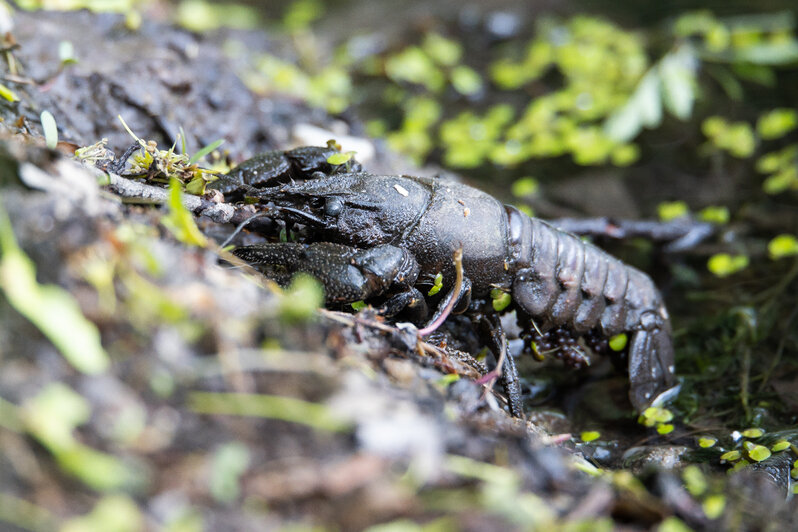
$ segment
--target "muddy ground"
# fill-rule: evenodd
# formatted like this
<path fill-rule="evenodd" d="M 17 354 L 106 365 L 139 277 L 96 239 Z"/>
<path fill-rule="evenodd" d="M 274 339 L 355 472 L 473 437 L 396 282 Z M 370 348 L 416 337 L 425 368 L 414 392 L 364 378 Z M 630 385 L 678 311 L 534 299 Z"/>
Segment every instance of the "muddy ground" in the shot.
<path fill-rule="evenodd" d="M 9 259 L 21 256 L 6 237 L 0 264 L 4 293 L 0 305 L 0 530 L 227 530 L 306 529 L 357 530 L 390 522 L 396 530 L 579 530 L 788 529 L 798 516 L 785 496 L 784 473 L 755 467 L 726 479 L 726 473 L 704 470 L 705 489 L 693 492 L 684 477 L 685 449 L 636 424 L 634 412 L 622 412 L 615 429 L 626 433 L 622 443 L 583 445 L 567 417 L 546 411 L 527 420 L 512 419 L 502 407 L 501 389 L 485 398 L 483 387 L 467 377 L 452 381 L 449 362 L 417 355 L 394 334 L 370 325 L 375 317 L 364 314 L 360 322 L 335 314 L 292 317 L 290 300 L 256 277 L 223 265 L 212 250 L 186 246 L 162 226 L 163 207 L 125 203 L 98 182 L 98 174 L 60 152 L 45 149 L 38 114 L 46 108 L 56 117 L 61 140 L 85 147 L 107 137 L 111 150 L 121 154 L 133 141 L 116 117 L 121 114 L 136 135 L 169 147 L 183 127 L 190 152 L 221 137 L 233 162 L 269 149 L 284 149 L 296 144 L 297 125 L 308 124 L 345 134 L 359 128 L 285 97 L 252 95 L 237 78 L 232 63 L 219 51 L 225 34 L 202 38 L 175 28 L 146 23 L 136 33 L 124 29 L 121 17 L 80 13 L 14 13 L 17 75 L 5 81 L 20 95 L 20 102 L 0 104 L 3 121 L 0 229 L 12 228 L 16 242 L 34 266 L 39 286 L 56 285 L 69 294 L 98 333 L 109 366 L 81 371 L 22 313 L 9 288 L 30 278 L 30 270 Z M 401 173 L 410 165 L 377 145 L 369 170 Z M 58 42 L 71 40 L 80 63 L 60 67 Z M 618 457 L 634 446 L 628 466 L 599 468 L 602 452 Z M 247 43 L 257 50 L 273 47 L 268 34 L 246 34 Z M 713 494 L 725 498 L 723 510 L 708 518 L 705 503 Z M 32 312 L 44 312 L 44 321 L 65 319 L 32 304 Z M 76 326 L 73 340 L 93 345 Z M 606 377 L 623 389 L 623 377 Z M 218 232 L 206 219 L 199 227 Z"/>

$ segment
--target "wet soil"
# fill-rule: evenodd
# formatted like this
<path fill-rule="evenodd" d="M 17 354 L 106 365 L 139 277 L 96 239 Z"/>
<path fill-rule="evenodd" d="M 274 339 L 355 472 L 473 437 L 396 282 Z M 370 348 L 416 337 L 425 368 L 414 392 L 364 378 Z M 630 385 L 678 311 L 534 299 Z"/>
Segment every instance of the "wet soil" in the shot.
<path fill-rule="evenodd" d="M 567 433 L 584 424 L 549 408 L 530 405 L 529 420 L 511 419 L 503 408 L 499 389 L 494 396 L 466 377 L 452 383 L 445 361 L 420 356 L 396 334 L 370 324 L 377 318 L 322 313 L 307 321 L 286 320 L 283 299 L 260 280 L 222 265 L 214 252 L 181 245 L 159 222 L 163 212 L 158 206 L 127 204 L 97 185 L 96 173 L 43 146 L 37 117 L 43 109 L 54 113 L 62 140 L 85 146 L 107 137 L 112 150 L 120 154 L 132 141 L 115 116 L 121 115 L 138 136 L 169 147 L 183 127 L 190 152 L 221 137 L 233 161 L 270 149 L 291 147 L 299 123 L 326 128 L 358 128 L 283 96 L 251 94 L 237 78 L 231 60 L 220 51 L 226 34 L 200 37 L 178 29 L 147 23 L 136 33 L 124 29 L 122 17 L 92 13 L 16 13 L 14 30 L 24 83 L 7 82 L 22 97 L 19 103 L 3 105 L 0 199 L 20 246 L 36 266 L 36 280 L 64 288 L 98 329 L 112 364 L 99 376 L 77 372 L 38 329 L 0 296 L 0 398 L 9 417 L 0 426 L 0 527 L 4 530 L 51 530 L 91 512 L 110 499 L 128 509 L 133 530 L 191 526 L 188 530 L 245 530 L 321 526 L 334 530 L 354 530 L 398 520 L 449 530 L 503 530 L 579 526 L 647 530 L 679 520 L 696 529 L 766 529 L 765 521 L 788 529 L 798 516 L 784 494 L 784 471 L 750 470 L 721 485 L 713 475 L 713 487 L 699 495 L 688 493 L 682 475 L 687 449 L 668 443 L 635 423 L 635 414 L 621 406 L 626 383 L 607 369 L 590 378 L 605 384 L 595 387 L 580 384 L 561 402 L 588 419 L 614 419 L 619 438 L 589 446 Z M 76 440 L 123 463 L 132 480 L 107 490 L 74 473 L 36 431 L 28 414 L 43 392 L 64 384 L 84 400 L 90 414 L 71 430 Z M 298 399 L 297 406 L 251 414 L 254 396 Z M 401 172 L 408 164 L 378 148 L 370 170 Z M 711 492 L 726 496 L 726 508 L 713 522 L 701 508 L 702 498 Z M 60 68 L 57 43 L 71 40 L 80 63 Z M 267 34 L 237 34 L 256 50 L 274 46 Z M 233 403 L 214 403 L 209 393 L 236 394 Z M 98 282 L 98 267 L 111 281 Z M 601 404 L 600 415 L 588 409 Z"/>

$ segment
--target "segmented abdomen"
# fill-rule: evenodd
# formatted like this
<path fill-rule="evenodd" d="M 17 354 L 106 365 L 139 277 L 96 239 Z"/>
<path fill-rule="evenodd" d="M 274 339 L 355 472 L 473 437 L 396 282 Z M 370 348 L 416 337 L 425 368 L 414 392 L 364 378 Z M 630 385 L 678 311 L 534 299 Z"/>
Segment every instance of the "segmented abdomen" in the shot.
<path fill-rule="evenodd" d="M 516 276 L 513 287 L 513 299 L 528 313 L 542 322 L 543 327 L 565 326 L 577 333 L 583 333 L 598 327 L 606 336 L 635 329 L 644 311 L 653 311 L 667 321 L 667 315 L 662 304 L 660 295 L 650 278 L 642 272 L 623 263 L 597 247 L 583 241 L 573 234 L 561 231 L 540 219 L 528 217 L 511 206 L 506 206 L 511 229 L 509 243 L 515 260 Z"/>

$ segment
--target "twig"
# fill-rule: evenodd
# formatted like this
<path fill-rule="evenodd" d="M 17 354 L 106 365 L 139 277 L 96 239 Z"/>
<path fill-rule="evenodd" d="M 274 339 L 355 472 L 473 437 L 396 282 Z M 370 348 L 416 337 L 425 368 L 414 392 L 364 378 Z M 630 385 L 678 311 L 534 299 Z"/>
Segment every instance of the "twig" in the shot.
<path fill-rule="evenodd" d="M 238 207 L 225 203 L 216 203 L 200 197 L 186 194 L 182 199 L 184 207 L 197 215 L 205 216 L 218 223 L 239 223 L 251 217 L 252 213 L 251 209 L 243 207 Z M 130 198 L 141 199 L 160 204 L 168 203 L 169 190 L 163 188 L 149 185 L 122 177 L 115 173 L 107 172 L 109 188 L 118 195 L 124 198 Z"/>
<path fill-rule="evenodd" d="M 463 251 L 461 245 L 454 253 L 453 260 L 454 260 L 456 276 L 455 283 L 451 293 L 452 295 L 438 318 L 426 327 L 418 331 L 420 336 L 425 336 L 430 334 L 436 330 L 446 319 L 449 315 L 455 304 L 463 284 L 463 274 L 462 261 Z"/>
<path fill-rule="evenodd" d="M 337 311 L 332 311 L 325 309 L 319 309 L 319 313 L 327 318 L 347 326 L 361 325 L 367 327 L 391 334 L 396 334 L 401 332 L 399 328 L 380 322 L 361 318 L 357 315 L 353 315 Z M 451 358 L 445 351 L 434 345 L 424 341 L 417 337 L 415 348 L 419 355 L 423 357 L 430 356 L 439 360 L 442 368 L 460 375 L 462 373 L 458 371 L 455 365 L 450 362 Z"/>
<path fill-rule="evenodd" d="M 665 222 L 646 220 L 628 220 L 599 217 L 586 219 L 564 218 L 550 220 L 549 223 L 562 230 L 585 236 L 593 236 L 617 239 L 623 239 L 640 236 L 659 242 L 668 242 L 662 249 L 666 252 L 682 252 L 694 247 L 715 232 L 715 226 L 707 222 L 698 221 L 687 218 L 681 218 Z"/>

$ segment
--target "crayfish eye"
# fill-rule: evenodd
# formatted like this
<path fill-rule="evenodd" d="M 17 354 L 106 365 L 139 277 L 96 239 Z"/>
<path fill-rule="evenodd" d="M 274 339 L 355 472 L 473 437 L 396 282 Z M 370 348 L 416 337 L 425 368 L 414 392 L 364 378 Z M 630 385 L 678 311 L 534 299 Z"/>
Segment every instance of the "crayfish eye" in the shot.
<path fill-rule="evenodd" d="M 343 202 L 340 198 L 334 197 L 330 197 L 326 199 L 325 208 L 325 214 L 329 216 L 338 216 L 343 210 L 344 206 Z"/>

